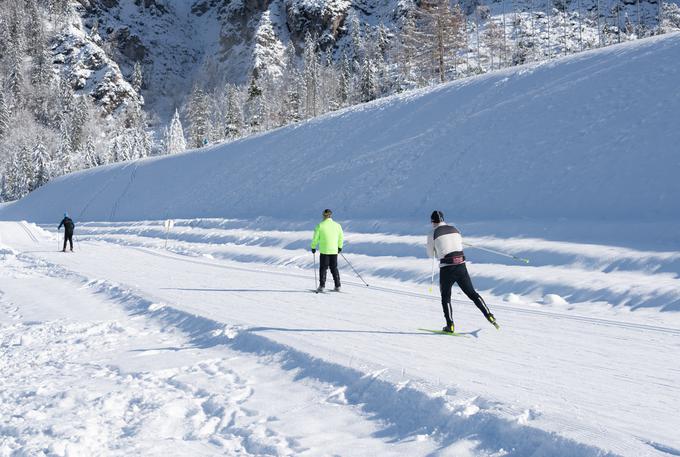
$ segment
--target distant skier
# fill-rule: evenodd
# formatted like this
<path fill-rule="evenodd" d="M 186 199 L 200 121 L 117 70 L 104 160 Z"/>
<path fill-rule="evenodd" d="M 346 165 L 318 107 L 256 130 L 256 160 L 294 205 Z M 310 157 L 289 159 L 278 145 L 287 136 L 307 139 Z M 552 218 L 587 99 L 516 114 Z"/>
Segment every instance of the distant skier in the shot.
<path fill-rule="evenodd" d="M 452 318 L 451 291 L 453 284 L 457 282 L 462 291 L 472 300 L 488 321 L 498 329 L 498 325 L 495 318 L 480 295 L 475 291 L 466 267 L 461 234 L 455 227 L 444 222 L 444 214 L 440 211 L 433 211 L 431 215 L 431 221 L 434 231 L 428 235 L 427 244 L 428 257 L 437 257 L 440 262 L 440 289 L 442 306 L 446 322 L 443 332 L 455 333 L 454 323 Z"/>
<path fill-rule="evenodd" d="M 68 217 L 68 213 L 64 213 L 64 217 L 59 225 L 58 229 L 59 231 L 63 225 L 65 231 L 63 248 L 62 252 L 66 252 L 67 240 L 70 245 L 70 251 L 73 252 L 73 236 L 75 225 L 72 219 Z"/>
<path fill-rule="evenodd" d="M 325 287 L 327 269 L 330 268 L 334 281 L 335 291 L 340 291 L 341 286 L 339 273 L 337 263 L 338 253 L 342 251 L 343 241 L 343 233 L 341 225 L 331 219 L 332 211 L 326 208 L 323 212 L 323 221 L 318 224 L 315 228 L 311 246 L 312 253 L 315 253 L 318 245 L 320 253 L 319 287 L 316 292 L 322 292 Z"/>

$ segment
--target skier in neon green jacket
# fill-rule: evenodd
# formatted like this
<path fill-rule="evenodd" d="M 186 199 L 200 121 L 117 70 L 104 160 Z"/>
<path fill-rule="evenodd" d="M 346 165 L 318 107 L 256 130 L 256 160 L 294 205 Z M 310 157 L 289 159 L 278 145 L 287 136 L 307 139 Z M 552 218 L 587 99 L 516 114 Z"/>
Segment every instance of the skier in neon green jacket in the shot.
<path fill-rule="evenodd" d="M 323 221 L 318 224 L 315 228 L 311 246 L 312 253 L 315 253 L 318 246 L 320 253 L 319 286 L 316 292 L 322 292 L 325 287 L 327 269 L 330 268 L 334 283 L 334 291 L 340 291 L 341 284 L 339 272 L 337 266 L 337 261 L 338 253 L 342 251 L 343 243 L 343 234 L 342 227 L 336 222 L 331 219 L 332 211 L 326 208 L 323 212 Z"/>

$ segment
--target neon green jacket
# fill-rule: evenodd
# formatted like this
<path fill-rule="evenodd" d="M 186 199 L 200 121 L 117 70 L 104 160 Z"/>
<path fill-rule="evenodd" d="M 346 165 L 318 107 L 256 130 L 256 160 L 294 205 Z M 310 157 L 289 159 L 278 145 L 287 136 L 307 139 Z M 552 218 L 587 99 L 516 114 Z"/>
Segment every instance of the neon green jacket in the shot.
<path fill-rule="evenodd" d="M 343 245 L 343 233 L 341 225 L 329 218 L 318 224 L 315 228 L 311 246 L 312 249 L 316 249 L 317 245 L 321 254 L 338 254 L 338 248 L 342 249 Z"/>

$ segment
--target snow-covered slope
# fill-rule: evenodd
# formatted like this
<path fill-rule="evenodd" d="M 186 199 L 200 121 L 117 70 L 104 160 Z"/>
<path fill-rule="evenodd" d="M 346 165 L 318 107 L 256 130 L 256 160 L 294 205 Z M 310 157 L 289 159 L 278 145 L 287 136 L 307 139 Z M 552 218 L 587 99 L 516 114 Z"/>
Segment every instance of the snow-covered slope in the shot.
<path fill-rule="evenodd" d="M 521 67 L 385 99 L 254 137 L 180 155 L 113 165 L 65 176 L 0 210 L 0 218 L 51 222 L 65 209 L 79 220 L 134 220 L 173 217 L 245 217 L 269 216 L 291 220 L 313 217 L 324 207 L 331 207 L 343 219 L 372 219 L 423 220 L 435 206 L 460 219 L 568 218 L 572 220 L 677 220 L 680 208 L 680 162 L 678 156 L 680 109 L 680 34 L 672 34 L 577 55 L 547 64 Z"/>

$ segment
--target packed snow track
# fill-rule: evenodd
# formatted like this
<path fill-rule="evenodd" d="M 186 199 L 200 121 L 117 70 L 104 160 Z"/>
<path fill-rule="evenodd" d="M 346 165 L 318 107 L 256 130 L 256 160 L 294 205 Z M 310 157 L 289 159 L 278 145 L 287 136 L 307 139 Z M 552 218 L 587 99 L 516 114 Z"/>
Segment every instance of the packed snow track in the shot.
<path fill-rule="evenodd" d="M 162 221 L 134 224 L 80 224 L 74 254 L 57 252 L 56 232 L 22 222 L 0 222 L 0 339 L 1 363 L 0 454 L 97 455 L 277 455 L 664 456 L 680 454 L 678 407 L 680 375 L 676 357 L 680 346 L 680 321 L 674 311 L 664 311 L 660 294 L 645 308 L 632 312 L 633 304 L 615 306 L 531 299 L 531 294 L 500 297 L 488 290 L 483 293 L 502 326 L 497 332 L 462 295 L 456 298 L 454 313 L 461 338 L 421 333 L 418 328 L 438 328 L 442 319 L 437 295 L 427 293 L 428 260 L 416 257 L 395 257 L 383 243 L 373 242 L 369 233 L 348 233 L 348 254 L 367 274 L 368 288 L 354 278 L 350 269 L 342 267 L 343 293 L 312 294 L 311 254 L 300 243 L 302 233 L 261 231 L 207 221 L 179 222 L 166 250 Z M 640 263 L 658 262 L 659 283 L 671 282 L 674 256 L 626 251 Z M 530 290 L 550 291 L 552 263 L 546 253 Z M 558 259 L 575 254 L 563 245 L 547 249 Z M 615 287 L 621 277 L 611 275 L 611 298 L 626 293 Z M 414 238 L 394 236 L 393 242 L 405 246 L 418 244 Z M 588 251 L 594 266 L 599 251 L 571 245 L 572 251 Z M 472 264 L 473 277 L 486 271 Z M 387 271 L 373 267 L 391 261 Z M 353 255 L 352 243 L 364 253 Z"/>

